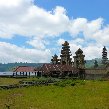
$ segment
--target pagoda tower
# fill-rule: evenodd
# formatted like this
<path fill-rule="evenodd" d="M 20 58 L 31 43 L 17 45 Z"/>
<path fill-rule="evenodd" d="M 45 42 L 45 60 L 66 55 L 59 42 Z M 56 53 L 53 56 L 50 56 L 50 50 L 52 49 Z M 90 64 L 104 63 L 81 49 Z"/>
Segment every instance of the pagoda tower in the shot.
<path fill-rule="evenodd" d="M 108 59 L 107 56 L 107 50 L 105 46 L 104 46 L 102 54 L 102 63 L 105 64 L 106 64 Z"/>
<path fill-rule="evenodd" d="M 85 55 L 83 55 L 83 51 L 79 48 L 75 53 L 77 55 L 72 57 L 74 57 L 74 67 L 77 68 L 81 69 L 85 69 L 85 60 L 84 59 Z"/>
<path fill-rule="evenodd" d="M 69 57 L 72 55 L 70 49 L 70 48 L 69 44 L 66 40 L 63 45 L 62 43 L 62 48 L 60 58 L 61 56 L 60 63 L 63 65 L 72 65 L 72 58 Z"/>
<path fill-rule="evenodd" d="M 59 64 L 59 60 L 61 60 L 57 58 L 59 57 L 55 54 L 56 55 L 52 56 L 51 62 L 53 63 L 51 64 Z"/>

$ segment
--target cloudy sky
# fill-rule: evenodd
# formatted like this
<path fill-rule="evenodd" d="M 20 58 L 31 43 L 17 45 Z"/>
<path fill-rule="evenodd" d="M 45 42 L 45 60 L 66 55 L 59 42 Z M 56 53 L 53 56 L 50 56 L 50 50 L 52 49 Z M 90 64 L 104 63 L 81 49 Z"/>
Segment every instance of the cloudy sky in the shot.
<path fill-rule="evenodd" d="M 109 8 L 109 0 L 0 0 L 0 62 L 4 63 L 11 62 L 50 62 L 51 57 L 55 54 L 60 55 L 61 45 L 65 40 L 66 40 L 70 43 L 72 55 L 75 55 L 75 51 L 79 48 L 81 48 L 86 56 L 85 59 L 88 59 L 101 58 L 101 54 L 103 46 L 105 45 L 108 50 L 109 44 L 109 16 L 108 12 Z"/>

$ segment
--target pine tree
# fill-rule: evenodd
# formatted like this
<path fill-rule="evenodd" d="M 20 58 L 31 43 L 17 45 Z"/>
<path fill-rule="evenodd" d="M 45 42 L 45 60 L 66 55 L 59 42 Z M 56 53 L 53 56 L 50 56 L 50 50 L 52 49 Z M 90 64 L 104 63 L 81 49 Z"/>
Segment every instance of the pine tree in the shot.
<path fill-rule="evenodd" d="M 98 67 L 98 63 L 96 59 L 94 62 L 94 68 L 97 68 Z"/>
<path fill-rule="evenodd" d="M 57 55 L 55 54 L 56 55 L 52 56 L 51 62 L 53 63 L 51 64 L 59 64 L 59 60 Z"/>

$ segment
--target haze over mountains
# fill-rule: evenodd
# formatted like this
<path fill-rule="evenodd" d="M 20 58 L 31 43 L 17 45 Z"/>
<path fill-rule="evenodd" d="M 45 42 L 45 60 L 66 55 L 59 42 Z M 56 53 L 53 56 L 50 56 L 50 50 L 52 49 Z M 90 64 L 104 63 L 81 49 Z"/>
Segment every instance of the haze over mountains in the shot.
<path fill-rule="evenodd" d="M 18 66 L 31 66 L 36 67 L 41 66 L 45 63 L 21 63 L 23 62 L 17 63 L 18 62 L 14 63 L 0 63 L 0 72 L 13 71 L 13 69 L 17 67 Z M 86 61 L 86 65 L 85 63 L 87 69 L 88 68 L 92 68 L 94 65 L 94 61 L 97 60 L 99 66 L 100 64 L 101 66 L 101 59 L 99 58 L 95 58 L 97 59 L 87 60 Z"/>

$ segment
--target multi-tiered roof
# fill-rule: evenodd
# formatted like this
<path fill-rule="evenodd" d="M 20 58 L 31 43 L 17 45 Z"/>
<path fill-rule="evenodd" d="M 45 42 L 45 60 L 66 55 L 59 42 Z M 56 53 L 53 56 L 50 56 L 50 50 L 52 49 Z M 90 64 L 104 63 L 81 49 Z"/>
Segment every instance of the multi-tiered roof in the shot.
<path fill-rule="evenodd" d="M 106 64 L 108 59 L 107 56 L 107 50 L 105 46 L 104 46 L 102 54 L 102 63 L 105 64 Z"/>
<path fill-rule="evenodd" d="M 60 58 L 61 56 L 61 64 L 71 65 L 72 63 L 72 58 L 69 57 L 72 55 L 70 49 L 70 48 L 69 44 L 66 40 L 63 45 L 62 43 L 62 48 Z"/>

